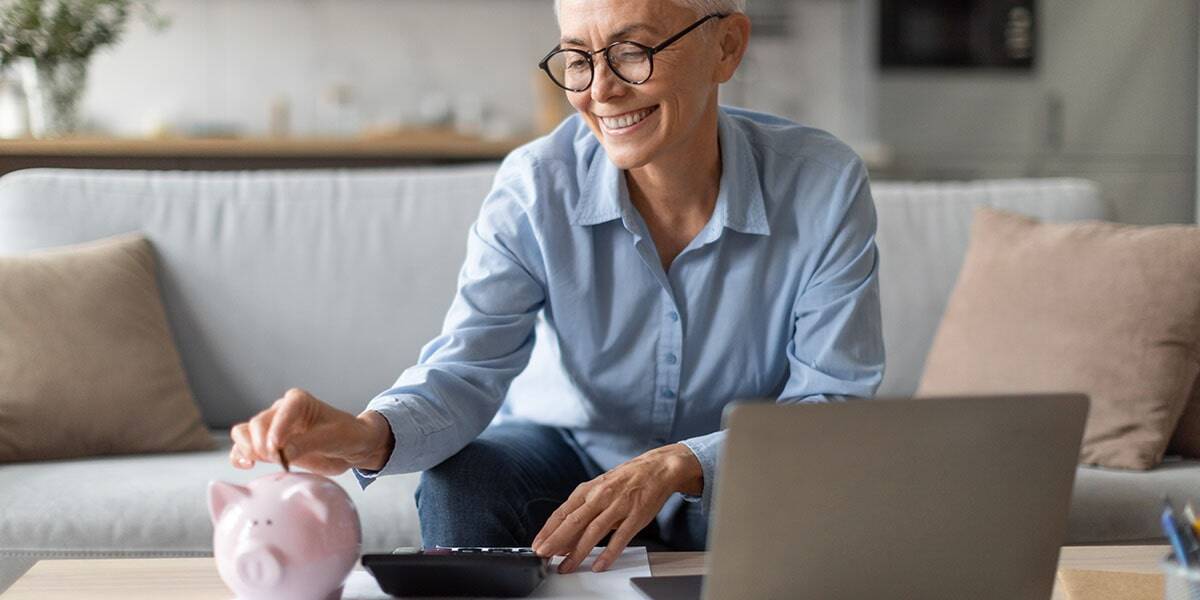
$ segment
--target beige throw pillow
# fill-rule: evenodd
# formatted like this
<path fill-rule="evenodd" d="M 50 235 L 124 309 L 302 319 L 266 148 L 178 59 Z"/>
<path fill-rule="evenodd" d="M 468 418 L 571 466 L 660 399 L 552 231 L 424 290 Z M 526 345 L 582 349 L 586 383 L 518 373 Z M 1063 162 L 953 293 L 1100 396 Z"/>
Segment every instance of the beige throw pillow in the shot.
<path fill-rule="evenodd" d="M 155 259 L 150 243 L 138 235 L 126 235 L 80 245 L 36 252 L 19 256 L 0 257 L 0 462 L 58 459 L 96 455 L 213 449 L 215 445 L 192 398 L 166 319 L 155 274 Z"/>
<path fill-rule="evenodd" d="M 1080 457 L 1081 463 L 1128 469 L 1150 469 L 1160 462 L 1200 370 L 1200 228 L 1189 226 L 1142 227 L 1099 222 L 1041 224 L 1032 219 L 988 208 L 977 209 L 964 265 L 928 357 L 918 395 L 1084 392 L 1092 399 Z"/>

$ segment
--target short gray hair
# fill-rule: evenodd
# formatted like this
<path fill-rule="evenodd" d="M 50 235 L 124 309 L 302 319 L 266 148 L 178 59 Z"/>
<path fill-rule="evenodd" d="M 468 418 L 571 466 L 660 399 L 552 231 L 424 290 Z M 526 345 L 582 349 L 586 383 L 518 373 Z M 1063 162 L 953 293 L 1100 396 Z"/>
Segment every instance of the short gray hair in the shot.
<path fill-rule="evenodd" d="M 740 13 L 744 13 L 746 6 L 746 0 L 670 0 L 686 8 L 691 8 L 699 15 Z M 555 14 L 559 14 L 559 8 L 560 0 L 555 0 L 554 5 Z"/>

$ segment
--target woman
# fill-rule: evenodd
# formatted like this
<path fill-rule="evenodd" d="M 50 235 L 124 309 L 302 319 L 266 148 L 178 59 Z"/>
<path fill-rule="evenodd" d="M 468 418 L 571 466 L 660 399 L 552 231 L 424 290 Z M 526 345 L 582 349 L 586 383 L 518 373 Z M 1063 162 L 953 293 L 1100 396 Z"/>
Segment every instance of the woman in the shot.
<path fill-rule="evenodd" d="M 732 77 L 746 49 L 750 28 L 742 0 L 559 0 L 560 44 L 539 64 L 578 111 L 555 131 L 515 151 L 504 161 L 469 237 L 467 258 L 441 335 L 423 349 L 419 361 L 357 416 L 337 411 L 301 390 L 293 390 L 247 423 L 234 427 L 231 461 L 242 468 L 277 459 L 281 447 L 293 464 L 332 476 L 353 466 L 364 487 L 377 476 L 424 470 L 417 498 L 424 545 L 532 546 L 540 555 L 566 555 L 559 571 L 572 572 L 607 535 L 611 537 L 592 569 L 605 570 L 637 533 L 676 549 L 703 549 L 723 432 L 719 431 L 722 408 L 735 399 L 766 398 L 781 402 L 818 402 L 873 395 L 883 373 L 873 205 L 864 168 L 856 155 L 831 136 L 775 117 L 717 106 L 717 87 Z"/>

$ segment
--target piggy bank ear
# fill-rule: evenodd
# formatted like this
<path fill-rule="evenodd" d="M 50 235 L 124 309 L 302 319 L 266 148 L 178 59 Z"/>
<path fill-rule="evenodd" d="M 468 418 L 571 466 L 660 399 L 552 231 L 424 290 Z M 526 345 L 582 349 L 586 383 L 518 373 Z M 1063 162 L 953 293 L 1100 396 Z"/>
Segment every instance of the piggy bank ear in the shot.
<path fill-rule="evenodd" d="M 242 486 L 219 481 L 210 481 L 208 488 L 208 505 L 212 522 L 216 524 L 228 507 L 250 497 L 251 493 L 249 488 Z"/>
<path fill-rule="evenodd" d="M 322 523 L 327 523 L 329 516 L 329 506 L 325 501 L 318 497 L 313 486 L 306 482 L 302 482 L 295 485 L 285 491 L 282 496 L 284 501 L 295 502 L 310 512 Z"/>

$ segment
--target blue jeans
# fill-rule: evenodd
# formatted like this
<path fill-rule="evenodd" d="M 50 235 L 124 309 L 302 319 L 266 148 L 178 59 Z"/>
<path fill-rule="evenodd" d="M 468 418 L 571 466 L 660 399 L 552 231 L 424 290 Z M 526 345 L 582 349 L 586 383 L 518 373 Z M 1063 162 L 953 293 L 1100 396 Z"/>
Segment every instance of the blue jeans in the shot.
<path fill-rule="evenodd" d="M 518 547 L 529 546 L 548 518 L 569 496 L 578 485 L 592 479 L 601 469 L 565 438 L 569 434 L 561 429 L 529 423 L 504 423 L 491 426 L 461 451 L 423 474 L 416 495 L 423 545 Z M 697 503 L 684 503 L 664 528 L 653 521 L 636 536 L 630 546 L 646 546 L 652 550 L 704 550 L 708 524 Z"/>

